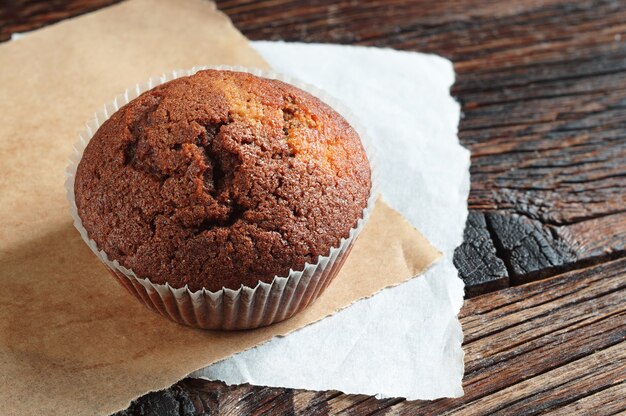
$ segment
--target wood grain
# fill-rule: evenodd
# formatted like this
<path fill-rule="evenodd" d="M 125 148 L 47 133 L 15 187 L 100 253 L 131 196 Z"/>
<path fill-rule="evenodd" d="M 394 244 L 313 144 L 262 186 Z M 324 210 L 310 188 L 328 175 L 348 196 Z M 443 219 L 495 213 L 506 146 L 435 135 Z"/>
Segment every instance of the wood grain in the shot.
<path fill-rule="evenodd" d="M 470 209 L 464 232 L 464 241 L 456 250 L 453 260 L 456 268 L 463 271 L 463 277 L 466 284 L 466 297 L 471 297 L 479 294 L 504 288 L 509 286 L 509 275 L 505 265 L 501 258 L 497 256 L 497 252 L 493 242 L 492 229 L 488 226 L 484 213 Z"/>
<path fill-rule="evenodd" d="M 7 0 L 0 2 L 0 42 L 9 40 L 12 34 L 30 31 L 65 19 L 87 13 L 118 2 L 122 0 L 73 0 L 69 1 L 61 0 L 51 0 L 47 1 L 35 0 Z"/>
<path fill-rule="evenodd" d="M 234 414 L 252 402 L 260 406 L 254 408 L 246 407 L 245 414 L 257 415 L 264 414 L 260 409 L 272 409 L 273 414 L 317 415 L 322 414 L 436 414 L 469 415 L 483 414 L 520 415 L 572 411 L 579 414 L 614 414 L 626 411 L 626 322 L 626 259 L 621 259 L 570 272 L 529 284 L 506 289 L 467 300 L 460 316 L 465 335 L 466 373 L 464 380 L 465 397 L 432 401 L 405 401 L 401 399 L 376 400 L 363 395 L 343 395 L 336 391 L 322 392 L 258 387 L 247 385 L 229 387 L 220 382 L 197 380 L 183 380 L 172 389 L 162 392 L 162 403 L 172 403 L 171 396 L 178 397 L 178 403 L 169 405 L 183 409 L 189 403 L 202 403 L 201 411 L 207 414 Z M 154 406 L 154 395 L 148 400 L 144 396 L 119 416 L 151 414 L 141 412 L 147 402 Z"/>
<path fill-rule="evenodd" d="M 498 248 L 498 255 L 508 264 L 511 278 L 515 283 L 519 283 L 521 279 L 532 280 L 554 274 L 555 270 L 560 270 L 577 260 L 577 256 L 573 248 L 553 233 L 551 228 L 538 221 L 519 214 L 504 214 L 500 212 L 488 212 L 486 216 L 486 221 L 492 231 L 494 245 Z"/>
<path fill-rule="evenodd" d="M 626 214 L 615 214 L 563 226 L 557 226 L 543 223 L 520 214 L 510 214 L 496 211 L 486 213 L 487 227 L 491 232 L 497 255 L 505 261 L 509 268 L 510 281 L 514 284 L 519 284 L 555 274 L 557 272 L 604 260 L 623 256 L 626 249 L 626 229 L 619 225 L 626 220 Z"/>

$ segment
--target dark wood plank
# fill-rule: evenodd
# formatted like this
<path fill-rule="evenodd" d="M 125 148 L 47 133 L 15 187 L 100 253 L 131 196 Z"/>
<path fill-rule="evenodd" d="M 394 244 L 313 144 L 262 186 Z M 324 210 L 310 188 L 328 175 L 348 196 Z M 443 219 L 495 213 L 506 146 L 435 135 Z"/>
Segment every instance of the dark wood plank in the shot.
<path fill-rule="evenodd" d="M 497 255 L 504 260 L 509 267 L 511 283 L 518 284 L 552 275 L 558 272 L 594 262 L 623 256 L 626 248 L 626 214 L 622 213 L 600 217 L 568 225 L 558 226 L 543 223 L 523 215 L 495 212 L 486 213 L 487 226 L 492 232 L 493 241 L 497 251 Z"/>
<path fill-rule="evenodd" d="M 559 239 L 563 241 L 568 246 L 573 248 L 579 259 L 592 259 L 608 255 L 615 257 L 622 255 L 626 250 L 626 228 L 620 225 L 626 222 L 626 213 L 619 213 L 561 227 L 557 227 L 555 231 Z"/>
<path fill-rule="evenodd" d="M 575 409 L 582 414 L 612 414 L 626 410 L 626 401 L 622 400 L 626 392 L 626 258 L 569 272 L 540 281 L 480 296 L 466 301 L 460 316 L 465 335 L 466 371 L 464 382 L 465 394 L 462 398 L 433 401 L 404 401 L 400 399 L 376 400 L 364 395 L 344 395 L 337 392 L 313 392 L 285 389 L 273 389 L 248 385 L 228 387 L 222 383 L 197 380 L 185 380 L 174 386 L 203 401 L 209 396 L 221 413 L 226 414 L 251 403 L 261 403 L 277 392 L 282 394 L 281 414 L 380 414 L 507 414 L 526 415 Z M 261 407 L 245 407 L 252 415 L 261 414 Z M 164 394 L 163 401 L 169 403 L 171 397 Z M 142 397 L 135 406 L 148 399 Z M 124 415 L 138 415 L 143 414 L 130 412 Z"/>
<path fill-rule="evenodd" d="M 501 289 L 509 286 L 509 275 L 504 263 L 497 254 L 492 235 L 492 231 L 488 228 L 485 216 L 482 212 L 470 209 L 464 232 L 464 242 L 455 250 L 454 263 L 458 270 L 462 271 L 464 280 L 466 284 L 466 294 L 467 298 L 483 293 Z"/>
<path fill-rule="evenodd" d="M 198 395 L 188 387 L 180 385 L 175 385 L 170 388 L 162 391 L 149 393 L 144 396 L 132 404 L 128 409 L 114 414 L 113 416 L 138 415 L 181 416 L 190 416 L 204 413 L 205 409 L 210 411 L 213 409 L 203 406 L 203 401 L 210 400 L 209 394 L 200 399 Z"/>
<path fill-rule="evenodd" d="M 511 273 L 511 279 L 516 283 L 520 283 L 520 279 L 530 280 L 551 275 L 556 270 L 562 269 L 567 265 L 576 261 L 577 257 L 570 245 L 565 244 L 552 233 L 552 229 L 538 221 L 516 214 L 509 214 L 497 212 L 490 212 L 486 214 L 486 219 L 493 234 L 494 245 L 498 248 L 498 254 L 509 266 Z"/>
<path fill-rule="evenodd" d="M 622 393 L 614 397 L 615 402 L 621 400 L 626 389 L 626 348 L 617 345 L 595 353 L 590 356 L 562 366 L 529 380 L 523 381 L 472 402 L 454 410 L 449 414 L 488 414 L 492 415 L 529 414 L 537 414 L 551 411 L 559 406 L 581 398 L 589 397 L 590 394 L 612 387 L 618 387 L 622 389 Z M 585 409 L 587 413 L 596 413 L 595 406 Z M 614 407 L 619 407 L 618 403 L 613 403 Z"/>
<path fill-rule="evenodd" d="M 616 415 L 623 411 L 623 407 L 620 402 L 616 397 L 624 396 L 624 392 L 626 388 L 625 383 L 621 383 L 614 386 L 598 392 L 591 396 L 587 396 L 573 402 L 551 412 L 551 416 L 570 416 L 574 414 L 582 414 L 586 410 L 591 409 L 596 416 L 603 416 Z"/>
<path fill-rule="evenodd" d="M 34 30 L 44 26 L 52 24 L 65 19 L 87 13 L 121 1 L 122 0 L 73 0 L 69 1 L 61 0 L 5 0 L 0 3 L 0 42 L 6 41 L 10 39 L 12 34 Z"/>

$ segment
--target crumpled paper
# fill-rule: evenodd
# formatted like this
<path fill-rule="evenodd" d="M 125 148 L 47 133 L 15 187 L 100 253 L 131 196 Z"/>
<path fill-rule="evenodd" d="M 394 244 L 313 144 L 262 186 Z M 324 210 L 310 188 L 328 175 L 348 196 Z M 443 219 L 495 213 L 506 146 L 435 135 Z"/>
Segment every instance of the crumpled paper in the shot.
<path fill-rule="evenodd" d="M 384 49 L 331 45 L 272 42 L 253 42 L 254 46 L 275 71 L 296 77 L 324 89 L 349 106 L 371 135 L 378 155 L 380 188 L 386 200 L 443 252 L 443 258 L 422 277 L 383 291 L 336 314 L 293 333 L 240 353 L 192 374 L 233 384 L 241 383 L 320 390 L 336 389 L 342 392 L 423 399 L 459 396 L 463 394 L 461 382 L 464 371 L 461 327 L 457 317 L 463 301 L 463 285 L 452 262 L 454 249 L 461 243 L 467 212 L 470 153 L 458 143 L 457 131 L 461 108 L 448 92 L 455 79 L 452 63 L 438 56 Z"/>

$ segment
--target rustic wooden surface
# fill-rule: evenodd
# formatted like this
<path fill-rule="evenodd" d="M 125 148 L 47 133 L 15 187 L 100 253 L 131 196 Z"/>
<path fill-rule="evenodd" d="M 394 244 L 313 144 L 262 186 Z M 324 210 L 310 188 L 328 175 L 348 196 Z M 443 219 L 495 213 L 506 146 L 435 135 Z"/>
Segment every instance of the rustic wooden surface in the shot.
<path fill-rule="evenodd" d="M 465 396 L 461 399 L 411 403 L 401 399 L 379 400 L 366 396 L 247 386 L 231 386 L 199 380 L 184 380 L 168 390 L 143 397 L 127 411 L 126 415 L 239 414 L 417 414 L 421 413 L 498 414 L 614 414 L 626 411 L 626 174 L 626 1 L 527 0 L 518 2 L 377 0 L 364 2 L 297 1 L 277 0 L 259 2 L 235 0 L 217 2 L 244 34 L 253 39 L 360 44 L 436 53 L 452 59 L 459 78 L 451 91 L 462 104 L 464 116 L 460 124 L 459 138 L 472 152 L 470 211 L 463 245 L 458 249 L 454 260 L 467 286 L 468 299 L 462 311 L 466 355 Z M 0 40 L 7 40 L 13 32 L 30 30 L 116 2 L 111 0 L 18 0 L 0 3 Z"/>

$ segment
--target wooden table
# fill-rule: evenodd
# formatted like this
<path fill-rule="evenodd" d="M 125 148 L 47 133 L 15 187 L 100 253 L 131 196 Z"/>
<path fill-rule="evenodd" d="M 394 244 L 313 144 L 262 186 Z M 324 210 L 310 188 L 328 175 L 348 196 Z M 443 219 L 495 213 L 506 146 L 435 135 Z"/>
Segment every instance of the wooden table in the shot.
<path fill-rule="evenodd" d="M 432 401 L 378 400 L 368 396 L 249 386 L 232 386 L 200 380 L 184 380 L 165 391 L 145 395 L 121 415 L 262 414 L 510 414 L 585 414 L 606 415 L 626 412 L 626 2 L 613 1 L 526 0 L 522 1 L 412 1 L 404 0 L 337 3 L 325 0 L 303 2 L 276 0 L 261 2 L 234 0 L 217 2 L 242 32 L 251 39 L 360 44 L 436 53 L 452 59 L 459 78 L 451 91 L 463 105 L 459 137 L 472 152 L 470 211 L 463 244 L 456 252 L 455 261 L 466 284 L 468 298 L 460 314 L 465 336 L 466 369 L 463 398 Z M 115 2 L 110 0 L 81 1 L 18 0 L 0 5 L 0 40 L 8 40 L 11 33 L 29 30 Z"/>

